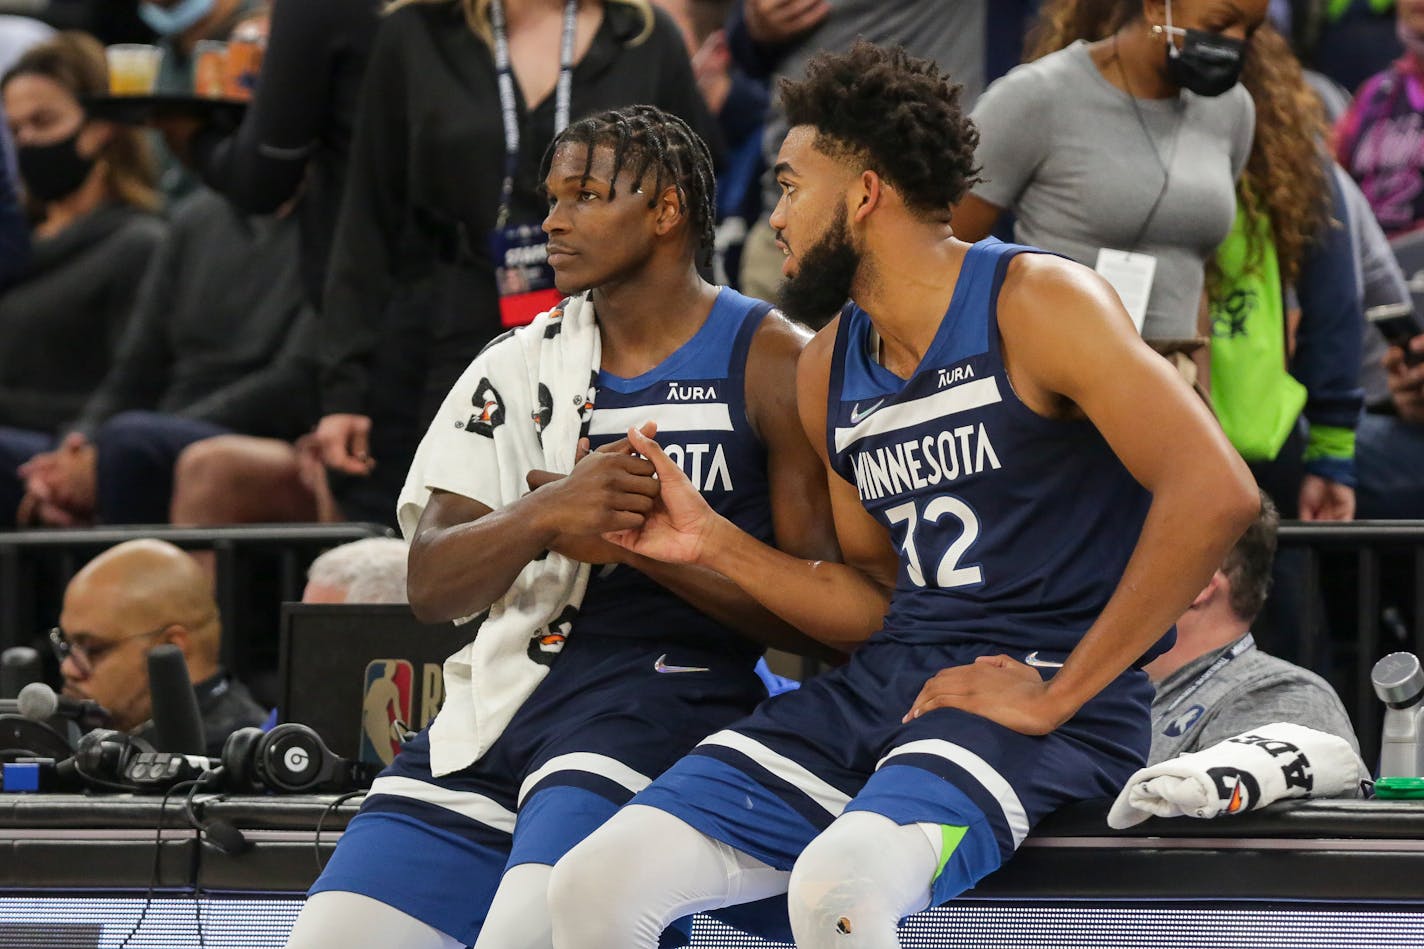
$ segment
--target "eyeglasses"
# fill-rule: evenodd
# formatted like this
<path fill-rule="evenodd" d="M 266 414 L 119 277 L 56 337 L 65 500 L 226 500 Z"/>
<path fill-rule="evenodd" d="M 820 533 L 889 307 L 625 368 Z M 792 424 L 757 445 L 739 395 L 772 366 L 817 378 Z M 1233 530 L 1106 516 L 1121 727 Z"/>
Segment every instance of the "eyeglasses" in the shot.
<path fill-rule="evenodd" d="M 57 626 L 49 630 L 48 637 L 54 654 L 61 665 L 67 660 L 72 659 L 77 670 L 82 676 L 88 676 L 103 657 L 123 643 L 135 639 L 154 636 L 167 630 L 172 624 L 166 624 L 154 630 L 99 643 L 84 645 L 72 642 L 62 628 Z"/>

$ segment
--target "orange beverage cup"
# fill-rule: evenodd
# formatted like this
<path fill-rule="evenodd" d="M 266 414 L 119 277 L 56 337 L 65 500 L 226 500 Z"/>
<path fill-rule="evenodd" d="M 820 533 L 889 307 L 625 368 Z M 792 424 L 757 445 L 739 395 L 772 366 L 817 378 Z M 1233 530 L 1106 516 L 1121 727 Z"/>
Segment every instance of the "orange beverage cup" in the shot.
<path fill-rule="evenodd" d="M 222 98 L 226 96 L 227 64 L 227 43 L 215 41 L 201 41 L 196 45 L 193 63 L 193 91 L 196 96 L 206 98 Z"/>
<path fill-rule="evenodd" d="M 249 101 L 254 93 L 266 44 L 259 32 L 241 29 L 231 37 L 227 45 L 225 95 L 230 98 Z"/>

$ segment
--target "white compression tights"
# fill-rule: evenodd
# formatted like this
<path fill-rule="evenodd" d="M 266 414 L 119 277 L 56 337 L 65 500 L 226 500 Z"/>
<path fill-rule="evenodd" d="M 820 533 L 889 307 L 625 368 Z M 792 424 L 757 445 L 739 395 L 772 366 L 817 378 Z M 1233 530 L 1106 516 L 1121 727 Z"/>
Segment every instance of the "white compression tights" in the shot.
<path fill-rule="evenodd" d="M 675 919 L 700 911 L 763 899 L 786 891 L 790 873 L 773 869 L 761 861 L 710 838 L 662 810 L 630 804 L 569 853 L 555 866 L 550 885 L 549 900 L 555 949 L 656 949 L 661 932 Z"/>
<path fill-rule="evenodd" d="M 664 811 L 635 805 L 626 808 L 560 861 L 550 882 L 549 901 L 556 949 L 654 949 L 666 925 L 681 916 L 786 893 L 797 944 L 802 949 L 900 949 L 896 929 L 901 919 L 930 905 L 930 883 L 940 859 L 940 827 L 932 824 L 899 825 L 884 816 L 858 811 L 841 816 L 806 848 L 789 875 L 701 833 Z"/>
<path fill-rule="evenodd" d="M 859 811 L 843 814 L 802 852 L 792 871 L 787 901 L 797 946 L 801 949 L 899 949 L 898 921 L 929 906 L 930 888 L 943 846 L 940 826 L 931 824 L 900 825 L 879 814 Z"/>
<path fill-rule="evenodd" d="M 546 864 L 519 864 L 504 873 L 474 949 L 552 949 L 549 913 L 549 880 L 554 868 Z"/>
<path fill-rule="evenodd" d="M 394 908 L 364 895 L 338 891 L 325 891 L 308 899 L 287 943 L 287 949 L 463 949 L 463 943 Z M 548 906 L 548 887 L 552 866 L 540 864 L 521 864 L 504 873 L 475 949 L 551 949 Z"/>
<path fill-rule="evenodd" d="M 388 905 L 363 895 L 339 891 L 324 891 L 308 898 L 286 944 L 286 949 L 464 949 L 460 941 Z"/>

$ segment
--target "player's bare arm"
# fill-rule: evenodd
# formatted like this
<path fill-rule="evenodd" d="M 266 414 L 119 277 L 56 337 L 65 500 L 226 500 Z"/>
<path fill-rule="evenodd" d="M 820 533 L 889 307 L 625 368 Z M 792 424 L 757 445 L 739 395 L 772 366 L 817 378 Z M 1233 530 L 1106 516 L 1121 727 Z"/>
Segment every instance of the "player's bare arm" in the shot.
<path fill-rule="evenodd" d="M 798 359 L 810 334 L 773 310 L 760 325 L 749 352 L 746 384 L 749 420 L 766 447 L 774 534 L 778 548 L 798 557 L 832 561 L 839 558 L 822 463 L 802 429 L 796 409 L 795 383 Z M 837 653 L 766 608 L 722 574 L 696 564 L 666 562 L 628 550 L 600 538 L 562 536 L 554 540 L 552 549 L 591 562 L 620 562 L 638 570 L 704 612 L 758 643 L 798 654 L 833 660 Z M 627 452 L 631 448 L 627 439 L 603 447 L 600 452 Z M 644 435 L 654 431 L 645 426 Z"/>
<path fill-rule="evenodd" d="M 451 492 L 433 491 L 412 539 L 408 575 L 409 602 L 416 616 L 426 622 L 440 622 L 482 612 L 505 593 L 521 570 L 561 536 L 595 537 L 607 531 L 637 527 L 652 508 L 658 489 L 650 462 L 628 454 L 596 453 L 581 461 L 570 476 L 539 488 L 497 512 L 480 502 Z"/>
<path fill-rule="evenodd" d="M 1097 428 L 1134 478 L 1153 495 L 1139 540 L 1110 601 L 1054 677 L 1046 683 L 1005 656 L 942 671 L 928 682 L 908 714 L 913 716 L 938 707 L 959 707 L 1028 734 L 1043 734 L 1059 726 L 1146 651 L 1185 609 L 1259 510 L 1259 497 L 1251 476 L 1206 407 L 1169 364 L 1143 343 L 1111 287 L 1089 269 L 1054 258 L 1024 255 L 1012 261 L 999 298 L 999 323 L 1009 377 L 1027 407 L 1047 417 L 1087 417 Z"/>
<path fill-rule="evenodd" d="M 650 557 L 705 566 L 728 578 L 772 612 L 817 641 L 850 652 L 880 627 L 896 577 L 899 561 L 884 529 L 865 512 L 853 487 L 831 471 L 825 449 L 825 419 L 830 360 L 837 324 L 833 322 L 810 341 L 800 359 L 797 374 L 797 412 L 804 440 L 810 445 L 819 469 L 817 477 L 827 490 L 835 532 L 843 562 L 807 559 L 762 544 L 710 510 L 653 441 L 629 432 L 634 446 L 655 462 L 663 488 L 660 504 L 642 527 L 618 537 L 618 541 Z"/>

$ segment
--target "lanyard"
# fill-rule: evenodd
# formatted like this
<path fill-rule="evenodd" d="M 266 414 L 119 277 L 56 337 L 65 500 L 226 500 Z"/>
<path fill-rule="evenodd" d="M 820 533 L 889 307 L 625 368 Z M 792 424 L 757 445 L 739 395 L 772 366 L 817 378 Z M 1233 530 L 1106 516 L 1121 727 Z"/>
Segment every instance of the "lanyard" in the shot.
<path fill-rule="evenodd" d="M 1169 714 L 1184 701 L 1205 685 L 1209 679 L 1219 672 L 1224 666 L 1254 646 L 1254 639 L 1252 633 L 1248 633 L 1227 652 L 1220 656 L 1191 683 L 1167 708 L 1164 714 Z"/>
<path fill-rule="evenodd" d="M 1129 81 L 1118 52 L 1118 34 L 1113 35 L 1113 56 L 1122 79 L 1135 117 L 1163 177 L 1161 185 L 1154 200 L 1127 251 L 1137 251 L 1161 205 L 1170 183 L 1170 168 L 1175 159 L 1184 120 L 1180 114 L 1165 160 L 1157 148 L 1156 142 L 1142 112 L 1141 107 L 1131 89 Z"/>
<path fill-rule="evenodd" d="M 505 166 L 497 224 L 502 228 L 507 222 L 518 165 L 520 148 L 520 130 L 515 96 L 514 79 L 510 60 L 507 30 L 502 0 L 491 0 L 490 13 L 494 42 L 495 61 L 505 142 Z M 569 125 L 572 75 L 575 43 L 577 0 L 565 0 L 559 74 L 556 89 L 554 136 L 559 134 Z"/>

